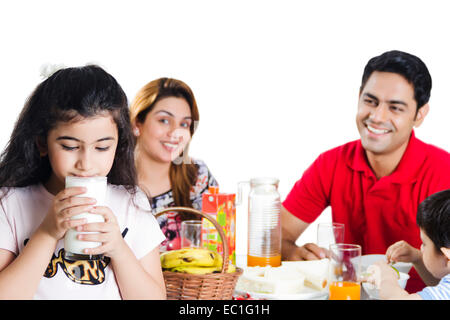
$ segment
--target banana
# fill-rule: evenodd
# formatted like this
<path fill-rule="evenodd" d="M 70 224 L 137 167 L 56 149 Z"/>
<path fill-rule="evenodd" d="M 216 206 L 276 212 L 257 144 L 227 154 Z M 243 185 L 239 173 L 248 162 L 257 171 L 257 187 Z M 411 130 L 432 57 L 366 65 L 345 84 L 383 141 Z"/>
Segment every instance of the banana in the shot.
<path fill-rule="evenodd" d="M 216 261 L 215 265 L 217 268 L 217 270 L 215 271 L 219 272 L 221 271 L 223 262 L 223 259 L 221 255 L 216 253 L 216 258 L 215 263 Z M 232 273 L 236 271 L 236 266 L 230 263 L 229 262 L 227 273 Z"/>
<path fill-rule="evenodd" d="M 205 274 L 212 273 L 216 271 L 217 271 L 217 267 L 213 266 L 214 267 L 205 267 L 187 266 L 181 266 L 177 267 L 170 269 L 170 271 L 175 272 L 179 272 L 193 274 Z"/>
<path fill-rule="evenodd" d="M 236 268 L 235 265 L 231 264 L 229 264 L 228 268 L 227 273 L 231 273 L 236 272 Z"/>
<path fill-rule="evenodd" d="M 208 267 L 214 267 L 221 263 L 221 256 L 214 252 L 207 249 L 199 248 L 183 248 L 185 249 L 174 250 L 165 252 L 160 255 L 161 263 L 162 268 L 167 269 L 171 269 L 177 267 L 185 266 Z"/>
<path fill-rule="evenodd" d="M 160 255 L 162 269 L 177 272 L 181 272 L 193 274 L 204 274 L 221 271 L 223 260 L 222 256 L 216 252 L 203 248 L 184 248 L 182 249 L 169 251 L 165 252 Z M 228 273 L 236 272 L 236 267 L 230 263 L 227 272 Z"/>
<path fill-rule="evenodd" d="M 218 262 L 215 266 L 216 266 L 216 270 L 217 272 L 221 272 L 223 259 L 222 258 L 219 254 L 219 256 L 220 258 Z M 228 266 L 227 273 L 232 273 L 236 271 L 236 268 L 233 264 L 229 263 Z"/>
<path fill-rule="evenodd" d="M 206 274 L 216 272 L 220 272 L 222 266 L 220 265 L 221 266 L 206 267 L 186 266 L 182 266 L 171 268 L 170 271 L 175 272 L 179 272 L 193 274 Z M 234 265 L 230 264 L 228 268 L 227 273 L 232 273 L 236 271 L 236 269 Z"/>
<path fill-rule="evenodd" d="M 222 266 L 223 260 L 222 255 L 218 254 L 217 252 L 213 252 L 215 256 L 214 262 L 214 266 L 218 267 L 219 269 L 220 270 Z"/>

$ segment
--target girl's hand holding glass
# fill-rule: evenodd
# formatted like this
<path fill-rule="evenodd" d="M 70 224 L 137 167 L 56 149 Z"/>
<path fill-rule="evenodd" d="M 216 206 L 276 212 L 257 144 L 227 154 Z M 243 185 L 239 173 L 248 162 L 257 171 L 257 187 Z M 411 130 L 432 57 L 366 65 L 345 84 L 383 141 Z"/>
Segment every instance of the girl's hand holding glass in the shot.
<path fill-rule="evenodd" d="M 125 246 L 127 246 L 122 236 L 116 217 L 109 207 L 103 206 L 93 207 L 89 212 L 95 214 L 103 215 L 105 222 L 88 223 L 77 226 L 76 230 L 80 232 L 96 232 L 98 233 L 86 234 L 78 234 L 77 239 L 84 241 L 102 242 L 101 246 L 95 248 L 85 249 L 85 254 L 92 255 L 101 255 L 103 254 L 111 258 L 115 258 Z"/>
<path fill-rule="evenodd" d="M 97 200 L 85 197 L 74 197 L 86 192 L 85 187 L 73 187 L 64 189 L 55 196 L 52 204 L 47 215 L 39 227 L 56 240 L 63 238 L 67 230 L 71 228 L 76 228 L 76 227 L 86 223 L 86 219 L 77 219 L 71 220 L 71 217 L 90 210 L 92 209 Z"/>

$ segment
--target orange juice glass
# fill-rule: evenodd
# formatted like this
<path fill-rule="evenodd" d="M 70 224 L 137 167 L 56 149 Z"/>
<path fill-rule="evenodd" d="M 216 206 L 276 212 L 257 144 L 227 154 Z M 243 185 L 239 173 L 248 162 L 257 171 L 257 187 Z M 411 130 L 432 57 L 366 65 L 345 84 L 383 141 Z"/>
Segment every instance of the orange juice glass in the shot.
<path fill-rule="evenodd" d="M 330 260 L 329 279 L 329 300 L 360 300 L 360 292 L 361 290 L 359 280 L 361 253 L 361 246 L 353 244 L 338 243 L 329 245 Z"/>
<path fill-rule="evenodd" d="M 329 287 L 329 300 L 360 300 L 360 284 L 353 282 L 344 281 L 340 282 L 332 282 Z"/>
<path fill-rule="evenodd" d="M 281 265 L 281 255 L 269 257 L 259 257 L 248 255 L 247 256 L 247 266 L 253 267 L 254 266 L 259 266 L 263 267 L 266 266 L 277 267 Z"/>

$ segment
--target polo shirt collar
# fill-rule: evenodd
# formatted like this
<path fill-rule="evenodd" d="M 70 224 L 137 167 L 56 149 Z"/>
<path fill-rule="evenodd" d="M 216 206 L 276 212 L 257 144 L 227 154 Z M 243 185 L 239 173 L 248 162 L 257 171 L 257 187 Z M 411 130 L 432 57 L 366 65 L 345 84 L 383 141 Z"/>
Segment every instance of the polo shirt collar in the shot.
<path fill-rule="evenodd" d="M 412 130 L 409 142 L 407 147 L 398 166 L 392 174 L 388 176 L 391 181 L 395 183 L 403 183 L 414 182 L 417 178 L 417 174 L 426 158 L 426 144 L 416 138 L 414 130 Z M 348 164 L 353 170 L 363 172 L 367 177 L 371 176 L 376 177 L 369 165 L 365 151 L 361 143 L 361 140 L 358 140 L 356 146 L 354 155 L 348 159 Z"/>
<path fill-rule="evenodd" d="M 368 160 L 366 155 L 365 150 L 362 145 L 361 140 L 357 140 L 356 143 L 356 147 L 353 155 L 351 155 L 348 159 L 348 164 L 352 169 L 356 171 L 363 172 L 368 177 L 372 176 L 376 177 L 375 176 L 373 172 L 368 163 Z"/>

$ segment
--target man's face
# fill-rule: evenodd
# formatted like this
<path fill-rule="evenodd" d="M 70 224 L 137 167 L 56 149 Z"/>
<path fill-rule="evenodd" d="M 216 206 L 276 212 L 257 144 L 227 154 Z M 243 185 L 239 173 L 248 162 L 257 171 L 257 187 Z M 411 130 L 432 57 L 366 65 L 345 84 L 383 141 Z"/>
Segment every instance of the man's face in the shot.
<path fill-rule="evenodd" d="M 356 121 L 362 144 L 366 151 L 375 155 L 384 155 L 393 153 L 403 147 L 406 148 L 413 127 L 421 124 L 428 110 L 428 105 L 423 106 L 416 115 L 417 105 L 414 95 L 414 87 L 404 77 L 396 73 L 375 71 L 371 75 L 360 93 Z"/>

